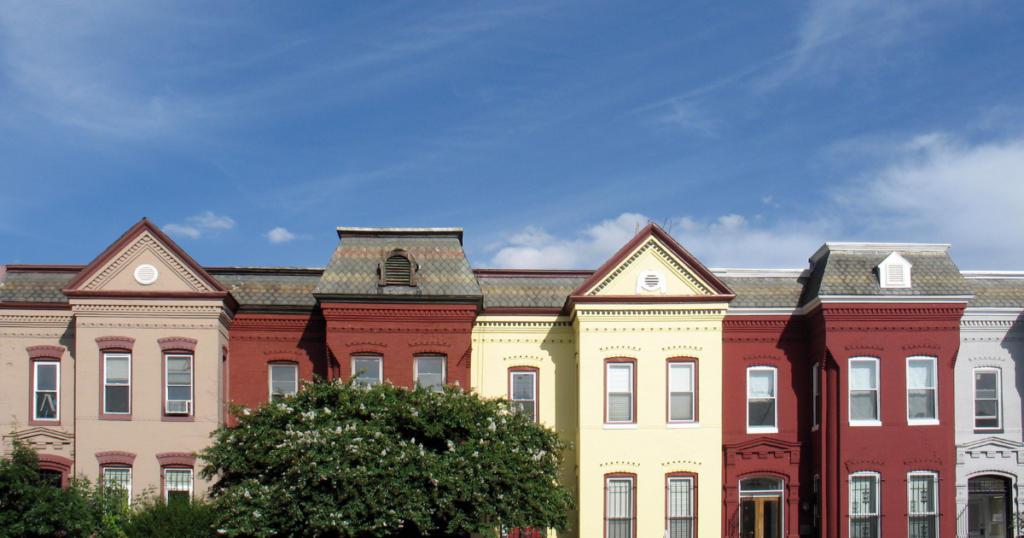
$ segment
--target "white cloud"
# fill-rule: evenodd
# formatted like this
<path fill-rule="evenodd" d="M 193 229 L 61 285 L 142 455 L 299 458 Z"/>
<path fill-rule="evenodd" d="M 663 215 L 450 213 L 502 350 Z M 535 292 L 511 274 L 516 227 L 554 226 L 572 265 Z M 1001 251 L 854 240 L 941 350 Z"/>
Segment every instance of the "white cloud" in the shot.
<path fill-rule="evenodd" d="M 223 215 L 219 216 L 210 211 L 206 211 L 198 215 L 186 218 L 187 225 L 172 223 L 166 225 L 161 229 L 170 235 L 185 236 L 195 239 L 201 237 L 205 231 L 232 229 L 235 225 L 235 221 L 229 217 Z"/>
<path fill-rule="evenodd" d="M 266 236 L 270 242 L 276 244 L 290 241 L 298 237 L 294 234 L 289 232 L 283 227 L 277 227 L 266 234 Z"/>
<path fill-rule="evenodd" d="M 495 267 L 533 268 L 542 269 L 569 268 L 595 268 L 613 254 L 633 236 L 638 226 L 643 227 L 650 219 L 640 214 L 625 213 L 615 219 L 606 220 L 601 223 L 590 227 L 582 233 L 582 237 L 574 240 L 559 239 L 538 228 L 528 227 L 521 232 L 510 236 L 505 242 L 507 246 L 501 247 L 487 265 Z"/>

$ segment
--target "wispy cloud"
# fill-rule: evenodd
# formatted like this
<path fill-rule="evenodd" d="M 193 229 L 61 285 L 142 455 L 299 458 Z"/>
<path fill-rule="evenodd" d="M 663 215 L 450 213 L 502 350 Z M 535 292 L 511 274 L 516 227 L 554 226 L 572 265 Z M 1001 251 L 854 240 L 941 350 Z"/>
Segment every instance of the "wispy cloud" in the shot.
<path fill-rule="evenodd" d="M 223 230 L 232 229 L 235 225 L 235 221 L 229 217 L 224 215 L 217 215 L 210 211 L 206 211 L 198 215 L 186 218 L 186 224 L 171 223 L 163 226 L 162 230 L 171 235 L 190 237 L 194 239 L 201 237 L 205 233 L 214 230 Z"/>
<path fill-rule="evenodd" d="M 269 242 L 275 244 L 288 242 L 296 238 L 297 236 L 286 229 L 282 227 L 276 227 L 266 234 L 266 236 Z"/>

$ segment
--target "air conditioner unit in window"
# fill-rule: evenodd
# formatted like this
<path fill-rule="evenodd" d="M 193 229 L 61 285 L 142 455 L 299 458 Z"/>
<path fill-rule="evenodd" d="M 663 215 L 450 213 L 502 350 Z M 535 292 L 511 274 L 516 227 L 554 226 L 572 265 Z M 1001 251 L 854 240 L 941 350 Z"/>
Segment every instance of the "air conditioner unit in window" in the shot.
<path fill-rule="evenodd" d="M 191 401 L 186 401 L 172 400 L 166 402 L 166 412 L 169 414 L 189 414 L 191 409 Z"/>

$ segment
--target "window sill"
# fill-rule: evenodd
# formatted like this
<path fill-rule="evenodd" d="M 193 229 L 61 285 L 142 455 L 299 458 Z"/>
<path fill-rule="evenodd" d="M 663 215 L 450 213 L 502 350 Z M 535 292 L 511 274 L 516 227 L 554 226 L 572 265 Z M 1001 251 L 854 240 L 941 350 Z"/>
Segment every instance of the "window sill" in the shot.
<path fill-rule="evenodd" d="M 667 423 L 666 426 L 667 429 L 685 429 L 700 428 L 700 422 L 680 422 L 678 423 Z"/>
<path fill-rule="evenodd" d="M 882 426 L 882 422 L 879 420 L 851 420 L 848 424 L 852 427 L 869 426 L 867 427 L 876 426 Z"/>
<path fill-rule="evenodd" d="M 994 434 L 1001 434 L 1005 433 L 1003 428 L 988 428 L 984 429 L 980 428 L 975 428 L 973 431 L 974 434 L 985 434 L 989 435 Z"/>
<path fill-rule="evenodd" d="M 775 434 L 779 431 L 777 427 L 748 427 L 745 433 L 750 434 Z"/>
<path fill-rule="evenodd" d="M 919 425 L 939 425 L 940 421 L 937 419 L 908 419 L 908 425 L 912 426 Z"/>
<path fill-rule="evenodd" d="M 126 414 L 118 414 L 104 413 L 100 413 L 98 419 L 101 420 L 126 421 L 132 421 L 132 416 L 130 413 Z"/>
<path fill-rule="evenodd" d="M 60 426 L 61 424 L 60 419 L 28 419 L 28 426 Z"/>
<path fill-rule="evenodd" d="M 622 424 L 608 424 L 604 424 L 604 429 L 637 429 L 638 425 L 636 423 Z"/>
<path fill-rule="evenodd" d="M 161 415 L 161 422 L 195 422 L 195 415 Z"/>

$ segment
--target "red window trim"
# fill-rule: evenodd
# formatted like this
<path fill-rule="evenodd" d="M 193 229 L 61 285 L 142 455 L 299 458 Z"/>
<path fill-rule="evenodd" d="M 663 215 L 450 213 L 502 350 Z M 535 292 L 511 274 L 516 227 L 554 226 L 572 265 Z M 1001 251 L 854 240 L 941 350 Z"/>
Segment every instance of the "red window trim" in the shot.
<path fill-rule="evenodd" d="M 114 465 L 118 465 L 132 467 L 137 456 L 135 453 L 116 451 L 97 452 L 95 456 L 98 462 L 101 467 Z"/>
<path fill-rule="evenodd" d="M 637 359 L 633 358 L 620 357 L 605 359 L 602 366 L 604 379 L 603 408 L 604 424 L 609 425 L 614 425 L 637 424 L 638 406 L 637 383 Z M 630 422 L 609 422 L 608 417 L 608 390 L 607 386 L 608 382 L 607 377 L 609 363 L 630 363 L 633 365 L 632 374 L 632 411 L 631 415 L 632 419 Z"/>
<path fill-rule="evenodd" d="M 196 357 L 194 352 L 194 348 L 190 351 L 180 351 L 184 348 L 176 347 L 164 347 L 161 341 L 162 352 L 161 357 L 161 405 L 160 414 L 162 422 L 194 422 L 196 413 Z M 166 375 L 167 373 L 167 359 L 169 355 L 191 355 L 192 386 L 191 384 L 192 400 L 191 412 L 187 415 L 175 414 L 168 414 L 166 405 L 167 395 Z M 163 340 L 172 340 L 170 339 L 160 339 Z M 177 345 L 178 341 L 173 342 Z"/>
<path fill-rule="evenodd" d="M 127 337 L 100 337 L 96 339 L 100 347 L 99 364 L 98 420 L 131 421 L 134 410 L 133 400 L 134 386 L 134 358 L 132 351 L 135 339 Z M 105 397 L 105 364 L 106 354 L 124 353 L 129 355 L 129 412 L 125 414 L 111 414 L 105 413 L 104 403 Z"/>
<path fill-rule="evenodd" d="M 34 398 L 35 386 L 34 382 L 36 363 L 43 362 L 50 362 L 57 363 L 59 371 L 63 365 L 61 359 L 64 351 L 64 347 L 52 346 L 31 346 L 26 349 L 29 355 L 29 405 L 28 426 L 61 426 L 61 419 L 55 420 L 35 419 L 35 402 Z M 63 415 L 61 408 L 63 404 L 62 386 L 63 379 L 62 372 L 58 374 L 57 398 L 58 418 Z"/>
<path fill-rule="evenodd" d="M 524 366 L 508 367 L 508 374 L 507 378 L 508 384 L 508 400 L 512 403 L 512 376 L 514 372 L 531 372 L 535 374 L 534 399 L 534 423 L 540 423 L 540 371 L 538 367 Z"/>
<path fill-rule="evenodd" d="M 684 424 L 699 423 L 699 362 L 697 358 L 689 357 L 674 357 L 666 360 L 666 404 L 665 408 L 666 416 L 666 423 L 673 424 Z M 672 420 L 670 412 L 671 403 L 670 399 L 671 391 L 670 379 L 671 366 L 678 363 L 693 363 L 693 385 L 692 387 L 694 396 L 693 403 L 694 408 L 692 420 Z"/>
<path fill-rule="evenodd" d="M 669 517 L 669 485 L 670 479 L 677 478 L 690 478 L 692 481 L 692 499 L 693 503 L 692 512 L 692 516 L 693 526 L 691 536 L 699 536 L 698 529 L 698 507 L 699 505 L 697 496 L 698 486 L 698 477 L 697 473 L 687 472 L 673 472 L 665 474 L 665 511 L 666 531 Z"/>
<path fill-rule="evenodd" d="M 65 457 L 48 454 L 38 454 L 38 464 L 40 469 L 56 471 L 61 473 L 61 487 L 65 488 L 69 486 L 69 479 L 74 461 Z"/>
<path fill-rule="evenodd" d="M 169 469 L 192 470 L 192 494 L 195 495 L 195 481 L 196 479 L 195 466 L 196 457 L 188 453 L 181 452 L 157 453 L 156 457 L 160 466 L 160 496 L 166 500 L 166 482 L 165 471 Z"/>
<path fill-rule="evenodd" d="M 187 352 L 194 355 L 199 340 L 185 337 L 169 337 L 158 339 L 157 341 L 164 353 L 177 351 L 180 352 Z"/>
<path fill-rule="evenodd" d="M 607 538 L 608 532 L 608 480 L 616 478 L 628 478 L 632 479 L 632 493 L 631 497 L 632 505 L 632 516 L 631 535 L 636 538 L 637 502 L 637 491 L 638 487 L 637 474 L 633 473 L 618 472 L 616 473 L 608 473 L 603 476 L 603 484 L 604 494 L 602 498 L 603 508 L 602 535 Z"/>

